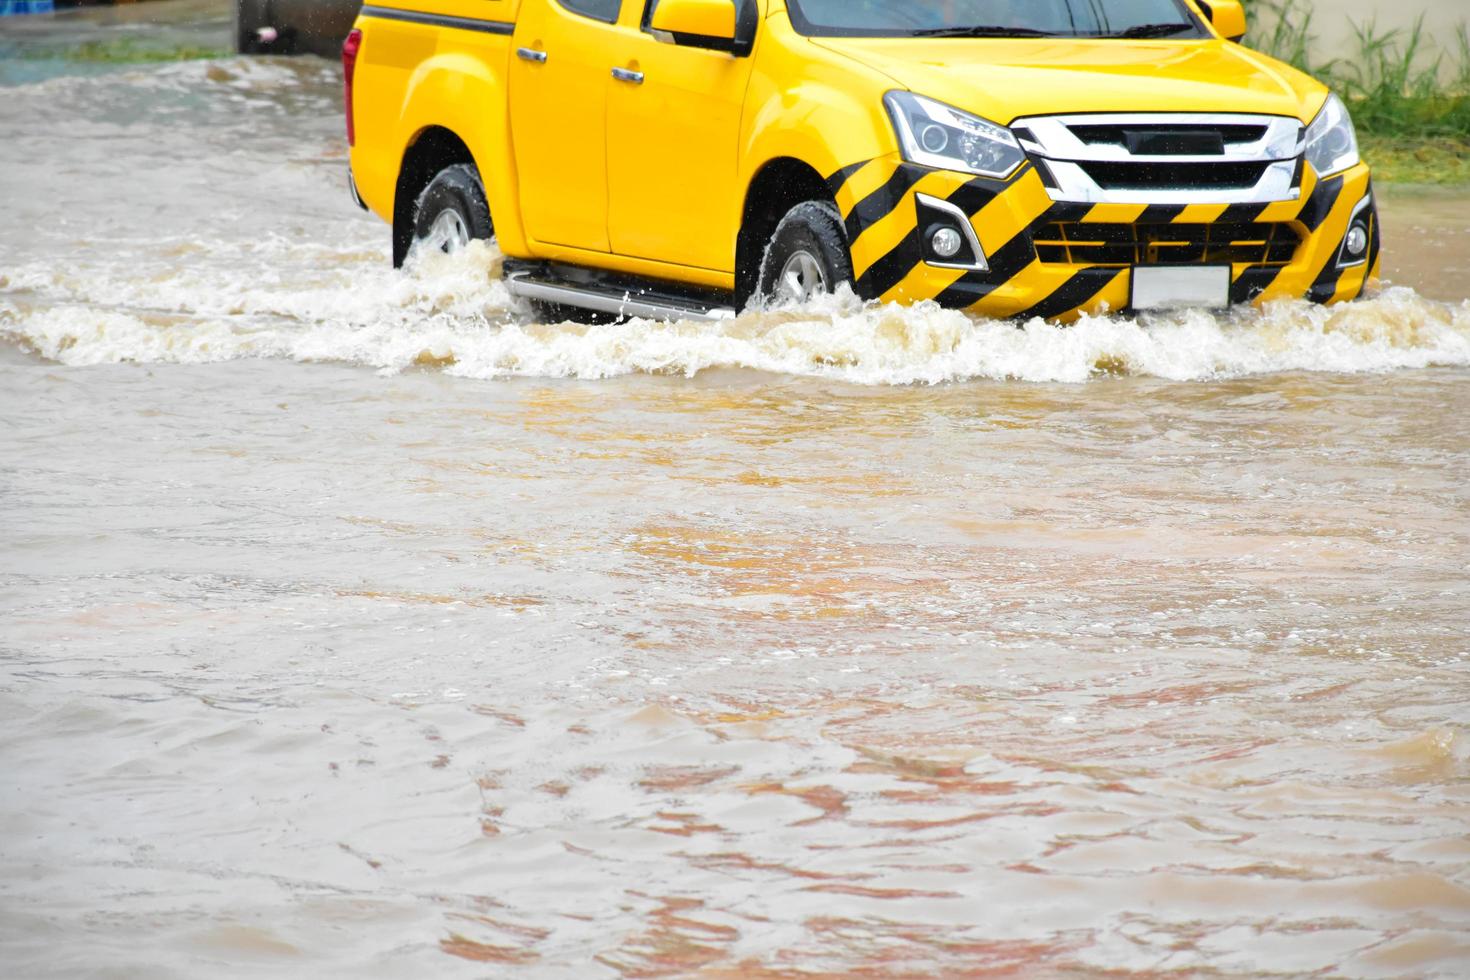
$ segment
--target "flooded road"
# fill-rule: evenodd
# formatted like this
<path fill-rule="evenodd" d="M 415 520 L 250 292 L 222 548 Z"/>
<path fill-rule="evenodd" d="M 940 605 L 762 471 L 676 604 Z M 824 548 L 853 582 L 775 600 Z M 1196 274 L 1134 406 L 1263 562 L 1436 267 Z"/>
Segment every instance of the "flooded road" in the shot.
<path fill-rule="evenodd" d="M 6 977 L 710 977 L 1224 975 L 1459 977 L 1470 971 L 1470 357 L 1465 202 L 1388 193 L 1391 290 L 1353 307 L 1014 327 L 932 309 L 867 309 L 849 300 L 746 316 L 729 326 L 539 324 L 495 282 L 491 250 L 390 271 L 385 230 L 347 200 L 334 69 L 320 62 L 228 59 L 61 75 L 0 89 L 0 761 L 0 958 Z"/>

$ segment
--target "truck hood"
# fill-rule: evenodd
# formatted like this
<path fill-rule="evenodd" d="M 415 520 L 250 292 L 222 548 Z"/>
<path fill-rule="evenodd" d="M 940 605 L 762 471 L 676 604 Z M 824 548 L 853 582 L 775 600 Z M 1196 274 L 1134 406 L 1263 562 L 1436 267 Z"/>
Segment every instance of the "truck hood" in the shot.
<path fill-rule="evenodd" d="M 1148 41 L 1056 39 L 919 39 L 823 37 L 811 40 L 893 78 L 901 86 L 1004 124 L 1031 115 L 1103 112 L 1219 112 L 1285 115 L 1309 122 L 1325 101 L 1327 90 L 1320 83 L 1281 63 L 1233 43 L 1219 40 Z"/>

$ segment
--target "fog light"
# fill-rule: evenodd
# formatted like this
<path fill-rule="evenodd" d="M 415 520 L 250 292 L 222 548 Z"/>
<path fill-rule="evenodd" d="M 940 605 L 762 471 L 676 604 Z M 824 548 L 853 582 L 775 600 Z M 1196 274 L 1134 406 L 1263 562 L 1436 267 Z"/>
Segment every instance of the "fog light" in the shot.
<path fill-rule="evenodd" d="M 958 231 L 952 228 L 945 227 L 937 230 L 933 234 L 931 240 L 931 246 L 935 254 L 942 259 L 949 259 L 957 255 L 963 246 L 963 239 Z"/>
<path fill-rule="evenodd" d="M 1345 244 L 1346 253 L 1353 258 L 1359 258 L 1363 256 L 1368 246 L 1369 236 L 1367 229 L 1359 224 L 1353 226 L 1348 233 Z"/>

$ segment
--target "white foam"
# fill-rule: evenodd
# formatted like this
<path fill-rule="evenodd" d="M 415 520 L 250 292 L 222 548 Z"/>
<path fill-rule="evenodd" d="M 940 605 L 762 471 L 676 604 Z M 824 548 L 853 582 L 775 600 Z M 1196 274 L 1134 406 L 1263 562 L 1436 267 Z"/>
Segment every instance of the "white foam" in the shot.
<path fill-rule="evenodd" d="M 749 311 L 731 323 L 711 324 L 632 321 L 594 326 L 536 323 L 528 308 L 513 302 L 497 275 L 499 256 L 482 245 L 454 258 L 433 254 L 407 272 L 390 272 L 378 246 L 349 243 L 332 246 L 269 239 L 248 245 L 202 245 L 143 276 L 138 269 L 67 269 L 51 263 L 22 267 L 7 277 L 12 300 L 0 302 L 0 332 L 49 359 L 71 365 L 126 362 L 191 363 L 266 357 L 354 363 L 394 372 L 427 364 L 467 378 L 536 377 L 599 379 L 634 373 L 696 374 L 713 368 L 740 368 L 874 385 L 1000 379 L 1075 383 L 1116 372 L 1185 381 L 1287 371 L 1380 372 L 1409 368 L 1470 365 L 1470 304 L 1453 307 L 1423 299 L 1409 289 L 1390 289 L 1374 299 L 1332 308 L 1291 301 L 1221 317 L 1198 312 L 1142 320 L 1118 316 L 1087 317 L 1072 326 L 985 320 L 924 303 L 910 308 L 861 303 L 849 291 L 796 309 Z M 290 275 L 261 275 L 264 269 L 293 269 Z"/>

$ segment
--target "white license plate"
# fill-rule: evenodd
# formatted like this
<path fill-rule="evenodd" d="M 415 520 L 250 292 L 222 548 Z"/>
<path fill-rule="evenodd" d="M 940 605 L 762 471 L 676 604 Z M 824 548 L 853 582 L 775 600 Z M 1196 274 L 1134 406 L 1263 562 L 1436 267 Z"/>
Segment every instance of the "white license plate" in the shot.
<path fill-rule="evenodd" d="M 1169 310 L 1189 308 L 1221 309 L 1230 306 L 1231 266 L 1135 266 L 1132 273 L 1132 308 L 1136 310 Z"/>

